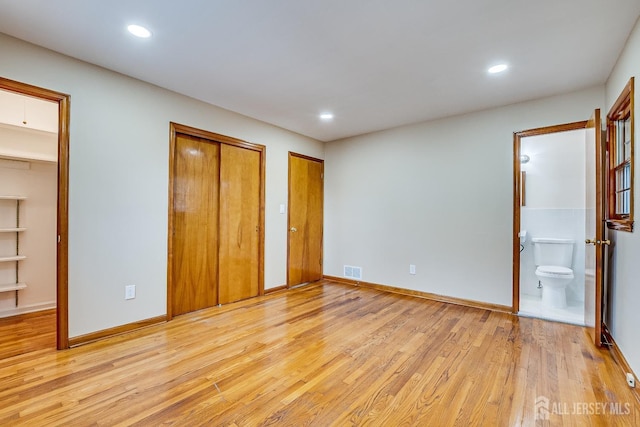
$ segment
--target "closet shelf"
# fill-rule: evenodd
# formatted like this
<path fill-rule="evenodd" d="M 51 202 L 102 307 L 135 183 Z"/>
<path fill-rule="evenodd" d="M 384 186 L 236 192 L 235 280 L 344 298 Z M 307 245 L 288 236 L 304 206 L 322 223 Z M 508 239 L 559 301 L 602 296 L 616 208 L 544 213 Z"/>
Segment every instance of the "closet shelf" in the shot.
<path fill-rule="evenodd" d="M 11 283 L 9 284 L 0 284 L 0 293 L 3 292 L 7 292 L 21 290 L 26 288 L 28 284 L 24 283 Z"/>
<path fill-rule="evenodd" d="M 20 232 L 25 231 L 28 229 L 21 227 L 19 228 L 0 228 L 0 233 L 5 233 Z"/>
<path fill-rule="evenodd" d="M 26 284 L 22 282 L 19 282 L 19 271 L 20 265 L 19 261 L 25 260 L 27 257 L 24 255 L 20 255 L 20 232 L 24 231 L 27 229 L 20 226 L 20 211 L 21 201 L 26 199 L 26 196 L 14 195 L 0 195 L 0 201 L 6 200 L 15 201 L 15 227 L 7 228 L 0 228 L 0 233 L 15 233 L 14 237 L 15 241 L 15 255 L 11 256 L 0 256 L 0 263 L 15 262 L 15 283 L 9 284 L 4 284 L 0 285 L 0 292 L 5 292 L 14 291 L 15 295 L 15 306 L 18 307 L 19 299 L 19 290 L 26 288 Z"/>
<path fill-rule="evenodd" d="M 22 256 L 18 255 L 19 256 L 1 257 L 0 258 L 0 262 L 6 262 L 19 261 L 23 260 L 27 258 L 26 256 Z"/>

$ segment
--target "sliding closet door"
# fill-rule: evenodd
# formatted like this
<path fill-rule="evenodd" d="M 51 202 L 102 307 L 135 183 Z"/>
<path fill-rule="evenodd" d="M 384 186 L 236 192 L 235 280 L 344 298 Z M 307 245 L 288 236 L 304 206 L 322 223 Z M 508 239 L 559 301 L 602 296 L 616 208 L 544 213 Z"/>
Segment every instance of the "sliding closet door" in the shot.
<path fill-rule="evenodd" d="M 173 215 L 172 256 L 171 265 L 173 289 L 173 296 L 170 300 L 173 316 L 216 305 L 218 301 L 218 232 L 220 143 L 192 136 L 177 134 L 175 138 L 173 180 Z"/>
<path fill-rule="evenodd" d="M 220 218 L 219 277 L 220 303 L 223 304 L 257 296 L 260 288 L 260 231 L 261 169 L 261 152 L 233 145 L 221 144 L 220 192 Z"/>

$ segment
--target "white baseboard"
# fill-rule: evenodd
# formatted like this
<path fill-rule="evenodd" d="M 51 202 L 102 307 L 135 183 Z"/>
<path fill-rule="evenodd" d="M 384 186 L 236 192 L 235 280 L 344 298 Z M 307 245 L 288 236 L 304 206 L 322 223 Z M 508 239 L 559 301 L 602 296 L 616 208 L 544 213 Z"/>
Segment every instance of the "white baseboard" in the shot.
<path fill-rule="evenodd" d="M 28 313 L 46 310 L 52 309 L 56 308 L 56 304 L 57 303 L 54 301 L 36 304 L 9 309 L 4 310 L 0 310 L 0 318 L 4 318 Z"/>

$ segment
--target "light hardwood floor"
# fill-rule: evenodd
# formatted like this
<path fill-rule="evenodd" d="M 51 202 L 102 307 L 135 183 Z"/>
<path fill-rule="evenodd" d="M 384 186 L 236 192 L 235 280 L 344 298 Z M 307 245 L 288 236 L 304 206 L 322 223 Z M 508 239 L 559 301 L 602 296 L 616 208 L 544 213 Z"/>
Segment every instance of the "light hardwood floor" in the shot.
<path fill-rule="evenodd" d="M 429 426 L 640 425 L 640 408 L 607 350 L 594 349 L 584 328 L 437 302 L 334 283 L 321 283 L 180 316 L 168 323 L 61 352 L 50 349 L 36 350 L 17 355 L 6 353 L 0 363 L 0 425 L 189 425 L 334 425 Z M 549 421 L 536 420 L 536 401 L 550 410 Z M 12 333 L 0 323 L 0 335 Z"/>
<path fill-rule="evenodd" d="M 53 309 L 36 313 L 32 313 L 25 315 L 0 319 L 0 363 L 4 362 L 4 359 L 38 350 L 48 349 L 52 350 L 56 348 L 56 311 Z"/>

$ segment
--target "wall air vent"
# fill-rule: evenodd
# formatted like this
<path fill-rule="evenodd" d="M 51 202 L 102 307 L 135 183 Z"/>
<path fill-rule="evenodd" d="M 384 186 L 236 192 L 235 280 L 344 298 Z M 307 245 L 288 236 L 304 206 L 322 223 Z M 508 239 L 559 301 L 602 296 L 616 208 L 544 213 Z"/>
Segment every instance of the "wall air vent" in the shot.
<path fill-rule="evenodd" d="M 362 268 L 360 267 L 344 265 L 343 276 L 346 278 L 357 280 L 361 280 L 362 278 Z"/>

